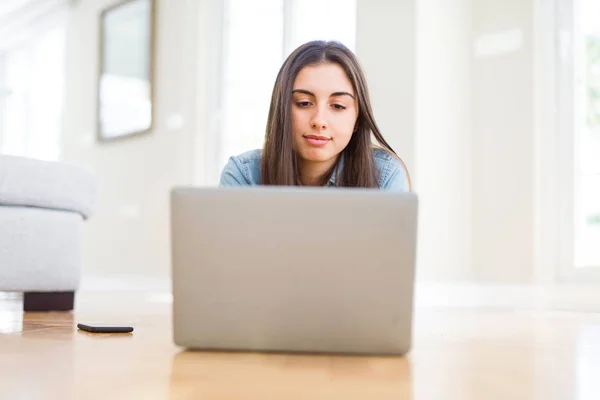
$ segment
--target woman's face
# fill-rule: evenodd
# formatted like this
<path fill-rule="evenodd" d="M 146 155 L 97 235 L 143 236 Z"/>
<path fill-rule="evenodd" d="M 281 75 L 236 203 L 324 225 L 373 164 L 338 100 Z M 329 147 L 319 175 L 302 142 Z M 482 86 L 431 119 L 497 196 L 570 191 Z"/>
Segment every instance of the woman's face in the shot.
<path fill-rule="evenodd" d="M 298 73 L 293 86 L 292 115 L 292 127 L 295 149 L 300 157 L 301 161 L 322 164 L 328 164 L 326 168 L 330 167 L 350 141 L 358 115 L 358 103 L 351 83 L 341 66 L 334 63 L 329 63 L 305 67 Z"/>

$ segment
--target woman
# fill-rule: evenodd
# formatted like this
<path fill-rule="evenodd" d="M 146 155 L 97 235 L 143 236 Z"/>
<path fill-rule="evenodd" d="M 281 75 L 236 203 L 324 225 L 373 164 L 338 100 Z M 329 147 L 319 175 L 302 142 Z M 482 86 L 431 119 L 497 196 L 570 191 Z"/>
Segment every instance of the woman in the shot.
<path fill-rule="evenodd" d="M 312 41 L 301 46 L 291 53 L 280 69 L 273 89 L 263 150 L 253 150 L 230 158 L 221 175 L 220 186 L 272 185 L 338 186 L 345 187 L 377 188 L 393 191 L 411 191 L 411 183 L 407 168 L 381 135 L 373 116 L 365 77 L 355 56 L 348 48 L 338 42 Z M 377 146 L 372 143 L 371 135 L 377 140 Z"/>

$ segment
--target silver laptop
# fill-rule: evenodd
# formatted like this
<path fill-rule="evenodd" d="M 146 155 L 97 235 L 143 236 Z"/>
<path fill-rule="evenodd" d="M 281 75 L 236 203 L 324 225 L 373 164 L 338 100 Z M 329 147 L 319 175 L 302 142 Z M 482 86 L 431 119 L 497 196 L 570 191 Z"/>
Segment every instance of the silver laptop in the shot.
<path fill-rule="evenodd" d="M 337 189 L 273 187 L 262 186 L 239 188 L 174 188 L 171 193 L 171 223 L 174 343 L 187 349 L 267 352 L 294 352 L 403 355 L 411 349 L 418 199 L 414 193 L 394 193 L 368 189 Z"/>

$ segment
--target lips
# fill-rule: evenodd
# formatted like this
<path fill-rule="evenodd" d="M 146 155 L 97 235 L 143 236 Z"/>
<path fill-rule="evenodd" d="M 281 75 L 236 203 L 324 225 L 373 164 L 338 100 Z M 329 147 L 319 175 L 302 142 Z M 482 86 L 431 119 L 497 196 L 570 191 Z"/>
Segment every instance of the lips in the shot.
<path fill-rule="evenodd" d="M 325 141 L 331 140 L 331 138 L 323 136 L 317 135 L 305 135 L 304 137 L 308 139 L 311 139 Z"/>
<path fill-rule="evenodd" d="M 309 145 L 315 147 L 322 147 L 328 144 L 331 139 L 327 137 L 318 135 L 304 135 L 304 137 Z"/>

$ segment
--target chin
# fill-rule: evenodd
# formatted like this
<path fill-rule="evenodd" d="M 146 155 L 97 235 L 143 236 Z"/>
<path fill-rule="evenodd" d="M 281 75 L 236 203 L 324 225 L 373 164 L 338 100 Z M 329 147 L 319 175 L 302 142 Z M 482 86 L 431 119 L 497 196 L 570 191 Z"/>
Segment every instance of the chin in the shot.
<path fill-rule="evenodd" d="M 322 149 L 304 149 L 300 153 L 301 158 L 306 161 L 313 162 L 324 162 L 329 161 L 338 155 L 330 150 Z"/>

